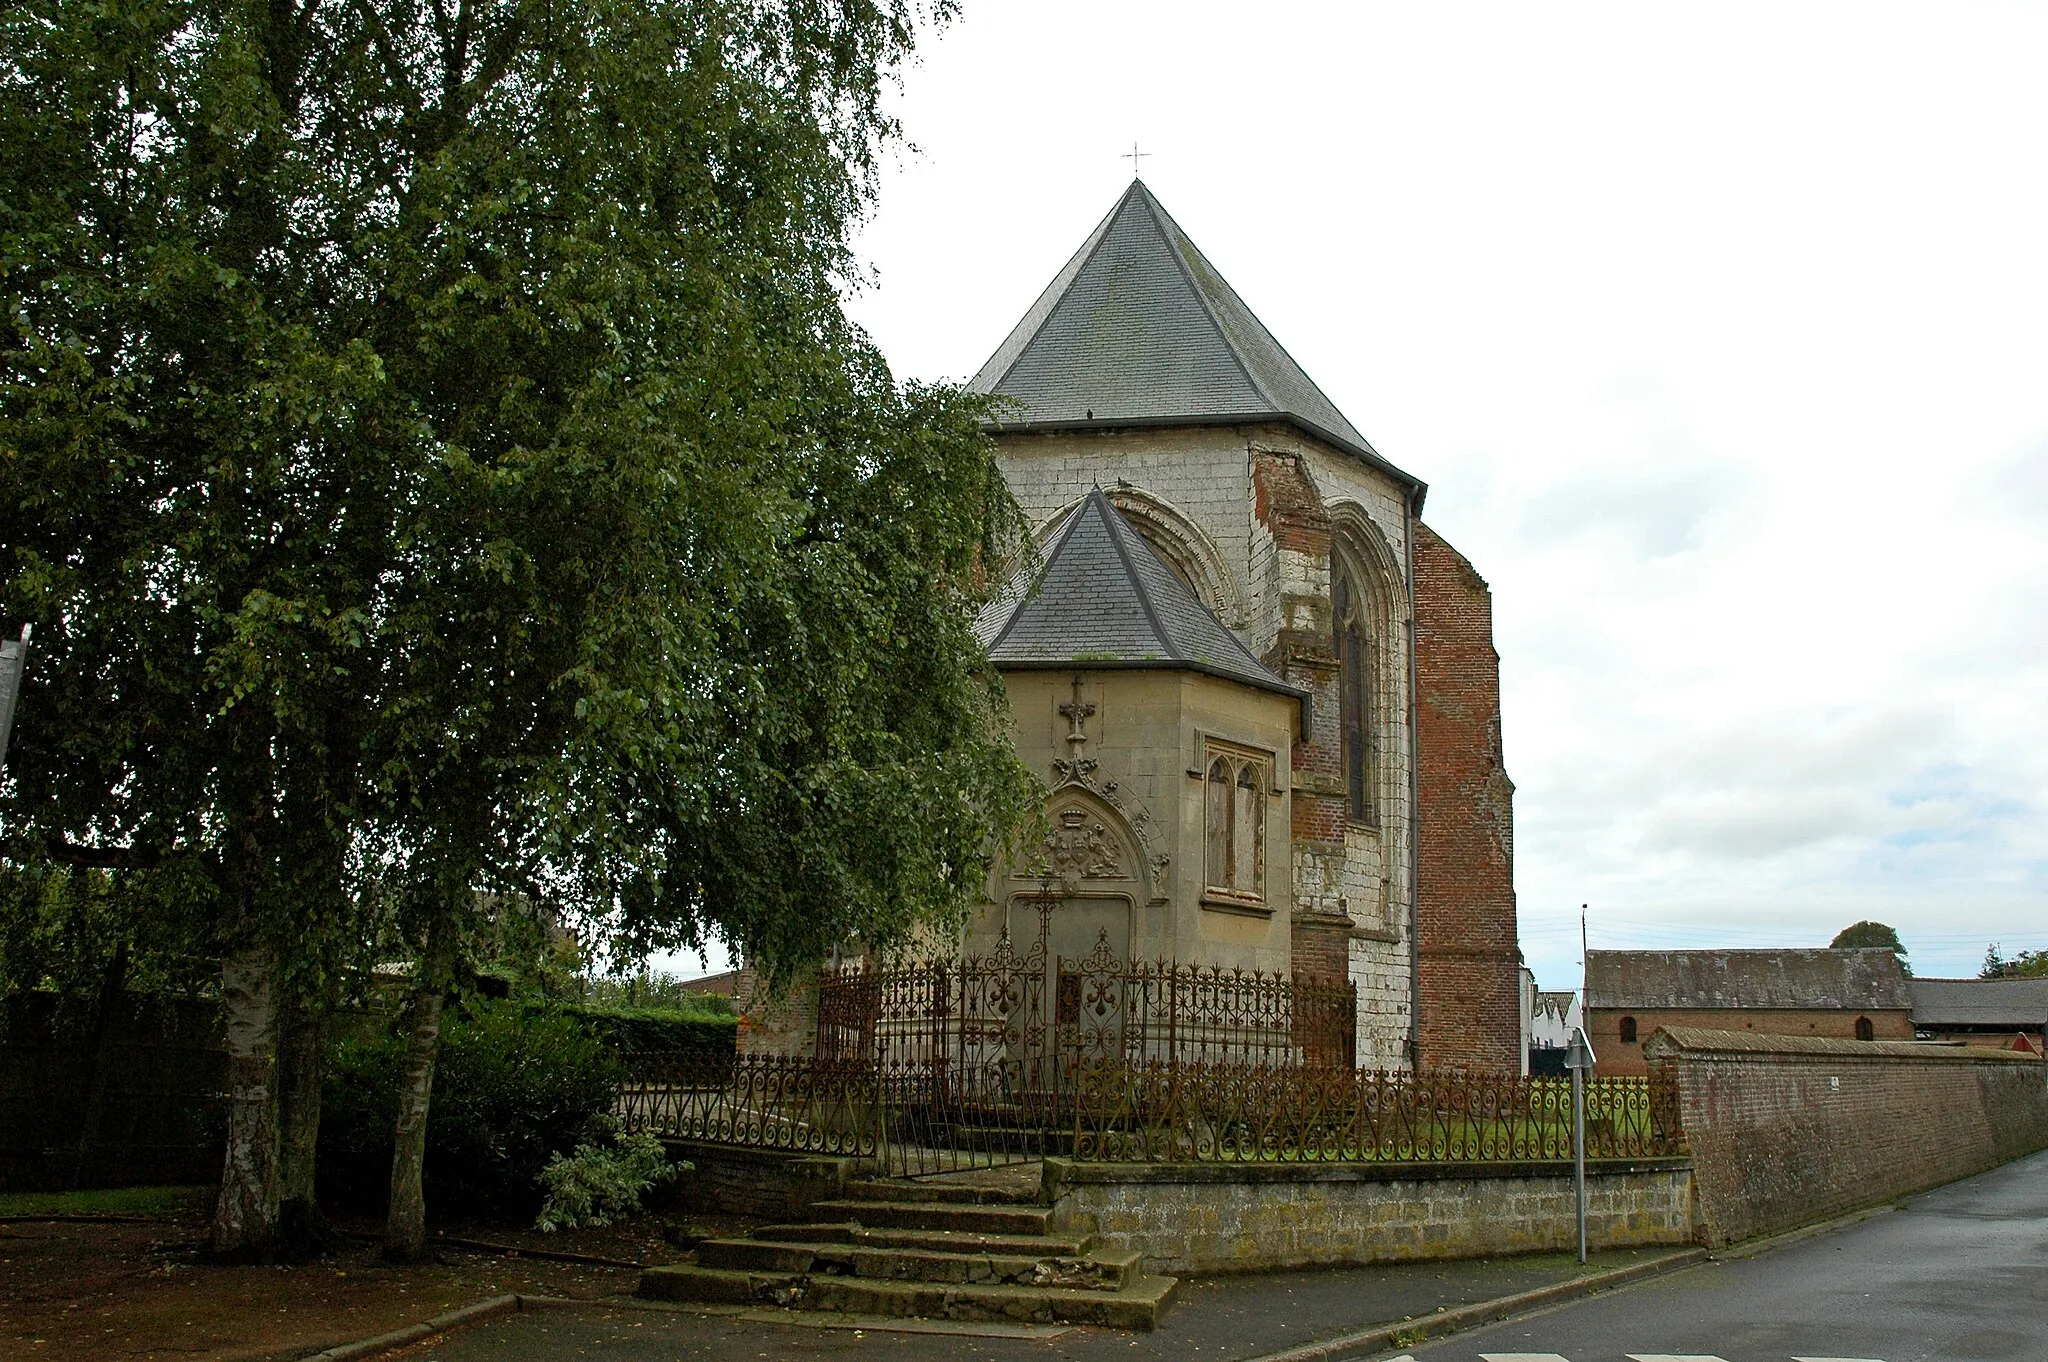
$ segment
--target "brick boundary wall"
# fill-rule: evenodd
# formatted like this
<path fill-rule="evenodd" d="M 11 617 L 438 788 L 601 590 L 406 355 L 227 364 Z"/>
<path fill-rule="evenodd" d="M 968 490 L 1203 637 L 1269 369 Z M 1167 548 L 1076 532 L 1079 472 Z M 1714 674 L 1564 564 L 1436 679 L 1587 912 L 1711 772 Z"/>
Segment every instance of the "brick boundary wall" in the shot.
<path fill-rule="evenodd" d="M 1108 1249 L 1142 1251 L 1147 1271 L 1179 1275 L 1242 1272 L 1576 1250 L 1576 1198 L 1572 1172 L 1555 1164 L 1388 1164 L 1142 1165 L 1083 1163 L 1047 1158 L 1042 1193 L 1060 1227 L 1093 1228 Z M 1588 1242 L 1595 1249 L 1694 1244 L 1698 1234 L 1689 1160 L 1661 1159 L 1597 1164 L 1588 1167 Z"/>
<path fill-rule="evenodd" d="M 1517 921 L 1512 864 L 1512 785 L 1503 765 L 1498 655 L 1493 645 L 1490 590 L 1468 561 L 1425 524 L 1415 523 L 1413 545 L 1418 778 L 1416 899 L 1419 1035 L 1418 1069 L 1462 1068 L 1511 1073 L 1520 1072 L 1521 1007 Z"/>
<path fill-rule="evenodd" d="M 1679 1028 L 1659 1030 L 1645 1047 L 1653 1069 L 1674 1072 L 1708 1242 L 1722 1245 L 1811 1223 L 1967 1177 L 2048 1146 L 2048 1072 L 2034 1059 L 1992 1050 Z"/>

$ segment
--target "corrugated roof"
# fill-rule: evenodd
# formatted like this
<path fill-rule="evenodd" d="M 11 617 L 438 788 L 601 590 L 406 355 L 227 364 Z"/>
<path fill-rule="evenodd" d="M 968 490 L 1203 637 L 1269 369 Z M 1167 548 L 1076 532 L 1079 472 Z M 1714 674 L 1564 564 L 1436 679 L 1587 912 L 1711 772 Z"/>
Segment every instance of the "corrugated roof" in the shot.
<path fill-rule="evenodd" d="M 1978 1026 L 2037 1031 L 2048 1023 L 2048 978 L 2032 979 L 1964 980 L 1916 979 L 1910 981 L 1914 1022 L 1918 1027 Z"/>
<path fill-rule="evenodd" d="M 1007 428 L 1200 424 L 1268 419 L 1286 421 L 1370 462 L 1420 492 L 1421 482 L 1384 461 L 1264 326 L 1143 185 L 1136 179 L 968 385 L 972 391 L 1009 396 L 1021 405 L 1020 413 L 1001 422 Z"/>
<path fill-rule="evenodd" d="M 1065 520 L 1035 570 L 1021 570 L 976 621 L 975 633 L 1001 668 L 1148 668 L 1197 670 L 1307 702 L 1307 693 L 1271 672 L 1201 601 L 1097 487 Z"/>
<path fill-rule="evenodd" d="M 1752 1008 L 1902 1010 L 1912 1006 L 1907 977 L 1895 953 L 1885 948 L 1817 949 L 1635 951 L 1588 951 L 1586 958 L 1588 1005 L 1605 1009 Z"/>

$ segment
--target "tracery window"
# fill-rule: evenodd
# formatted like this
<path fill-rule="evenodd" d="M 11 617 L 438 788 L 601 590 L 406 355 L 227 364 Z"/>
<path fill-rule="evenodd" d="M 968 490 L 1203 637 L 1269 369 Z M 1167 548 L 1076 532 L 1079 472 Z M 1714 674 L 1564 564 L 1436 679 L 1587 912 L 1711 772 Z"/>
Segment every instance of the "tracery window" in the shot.
<path fill-rule="evenodd" d="M 1354 822 L 1377 826 L 1380 820 L 1377 795 L 1380 739 L 1375 712 L 1375 679 L 1379 672 L 1378 639 L 1371 617 L 1370 603 L 1344 554 L 1332 554 L 1334 650 L 1339 666 L 1339 713 L 1342 763 L 1350 816 Z"/>
<path fill-rule="evenodd" d="M 1266 768 L 1263 759 L 1239 753 L 1212 749 L 1208 754 L 1205 788 L 1205 889 L 1210 896 L 1251 904 L 1263 904 Z"/>

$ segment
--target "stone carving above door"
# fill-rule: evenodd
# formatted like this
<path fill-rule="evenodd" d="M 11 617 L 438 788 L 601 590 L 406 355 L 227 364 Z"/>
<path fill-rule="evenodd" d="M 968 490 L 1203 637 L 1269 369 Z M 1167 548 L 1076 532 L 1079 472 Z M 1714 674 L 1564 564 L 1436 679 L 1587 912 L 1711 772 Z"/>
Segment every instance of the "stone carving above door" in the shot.
<path fill-rule="evenodd" d="M 1117 781 L 1100 781 L 1094 769 L 1073 775 L 1063 774 L 1049 801 L 1051 829 L 1045 843 L 1047 862 L 1044 871 L 1065 881 L 1110 878 L 1146 881 L 1148 903 L 1165 903 L 1169 897 L 1170 857 L 1157 848 L 1149 810 L 1126 799 Z"/>
<path fill-rule="evenodd" d="M 1051 873 L 1062 879 L 1129 879 L 1122 865 L 1122 852 L 1106 825 L 1080 806 L 1068 806 L 1054 816 L 1054 824 L 1045 841 Z"/>

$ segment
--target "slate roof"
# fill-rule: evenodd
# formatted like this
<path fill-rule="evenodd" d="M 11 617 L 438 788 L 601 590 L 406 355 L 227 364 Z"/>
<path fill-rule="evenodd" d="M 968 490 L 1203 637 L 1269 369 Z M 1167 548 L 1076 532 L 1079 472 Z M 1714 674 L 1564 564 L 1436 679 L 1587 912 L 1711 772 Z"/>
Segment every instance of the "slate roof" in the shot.
<path fill-rule="evenodd" d="M 1587 951 L 1586 980 L 1589 1007 L 1608 1009 L 1702 1009 L 1717 1008 L 1903 1010 L 1913 1006 L 1909 981 L 1896 955 L 1887 948 L 1633 951 Z"/>
<path fill-rule="evenodd" d="M 1919 979 L 1911 980 L 1912 1018 L 1917 1027 L 1988 1027 L 2003 1030 L 2038 1030 L 2048 1022 L 2048 978 L 2032 979 L 1965 980 Z"/>
<path fill-rule="evenodd" d="M 1009 669 L 1072 669 L 1155 668 L 1199 671 L 1306 702 L 1309 694 L 1274 674 L 1204 605 L 1158 553 L 1096 487 L 1058 529 L 1036 569 L 1021 570 L 976 620 L 975 633 L 999 667 Z"/>
<path fill-rule="evenodd" d="M 1365 460 L 1420 493 L 1424 484 L 1385 461 L 1301 368 L 1176 224 L 1141 181 L 1136 179 L 969 384 L 972 391 L 1006 395 L 1021 404 L 1021 411 L 999 423 L 1005 429 L 1028 429 L 1285 421 Z"/>

